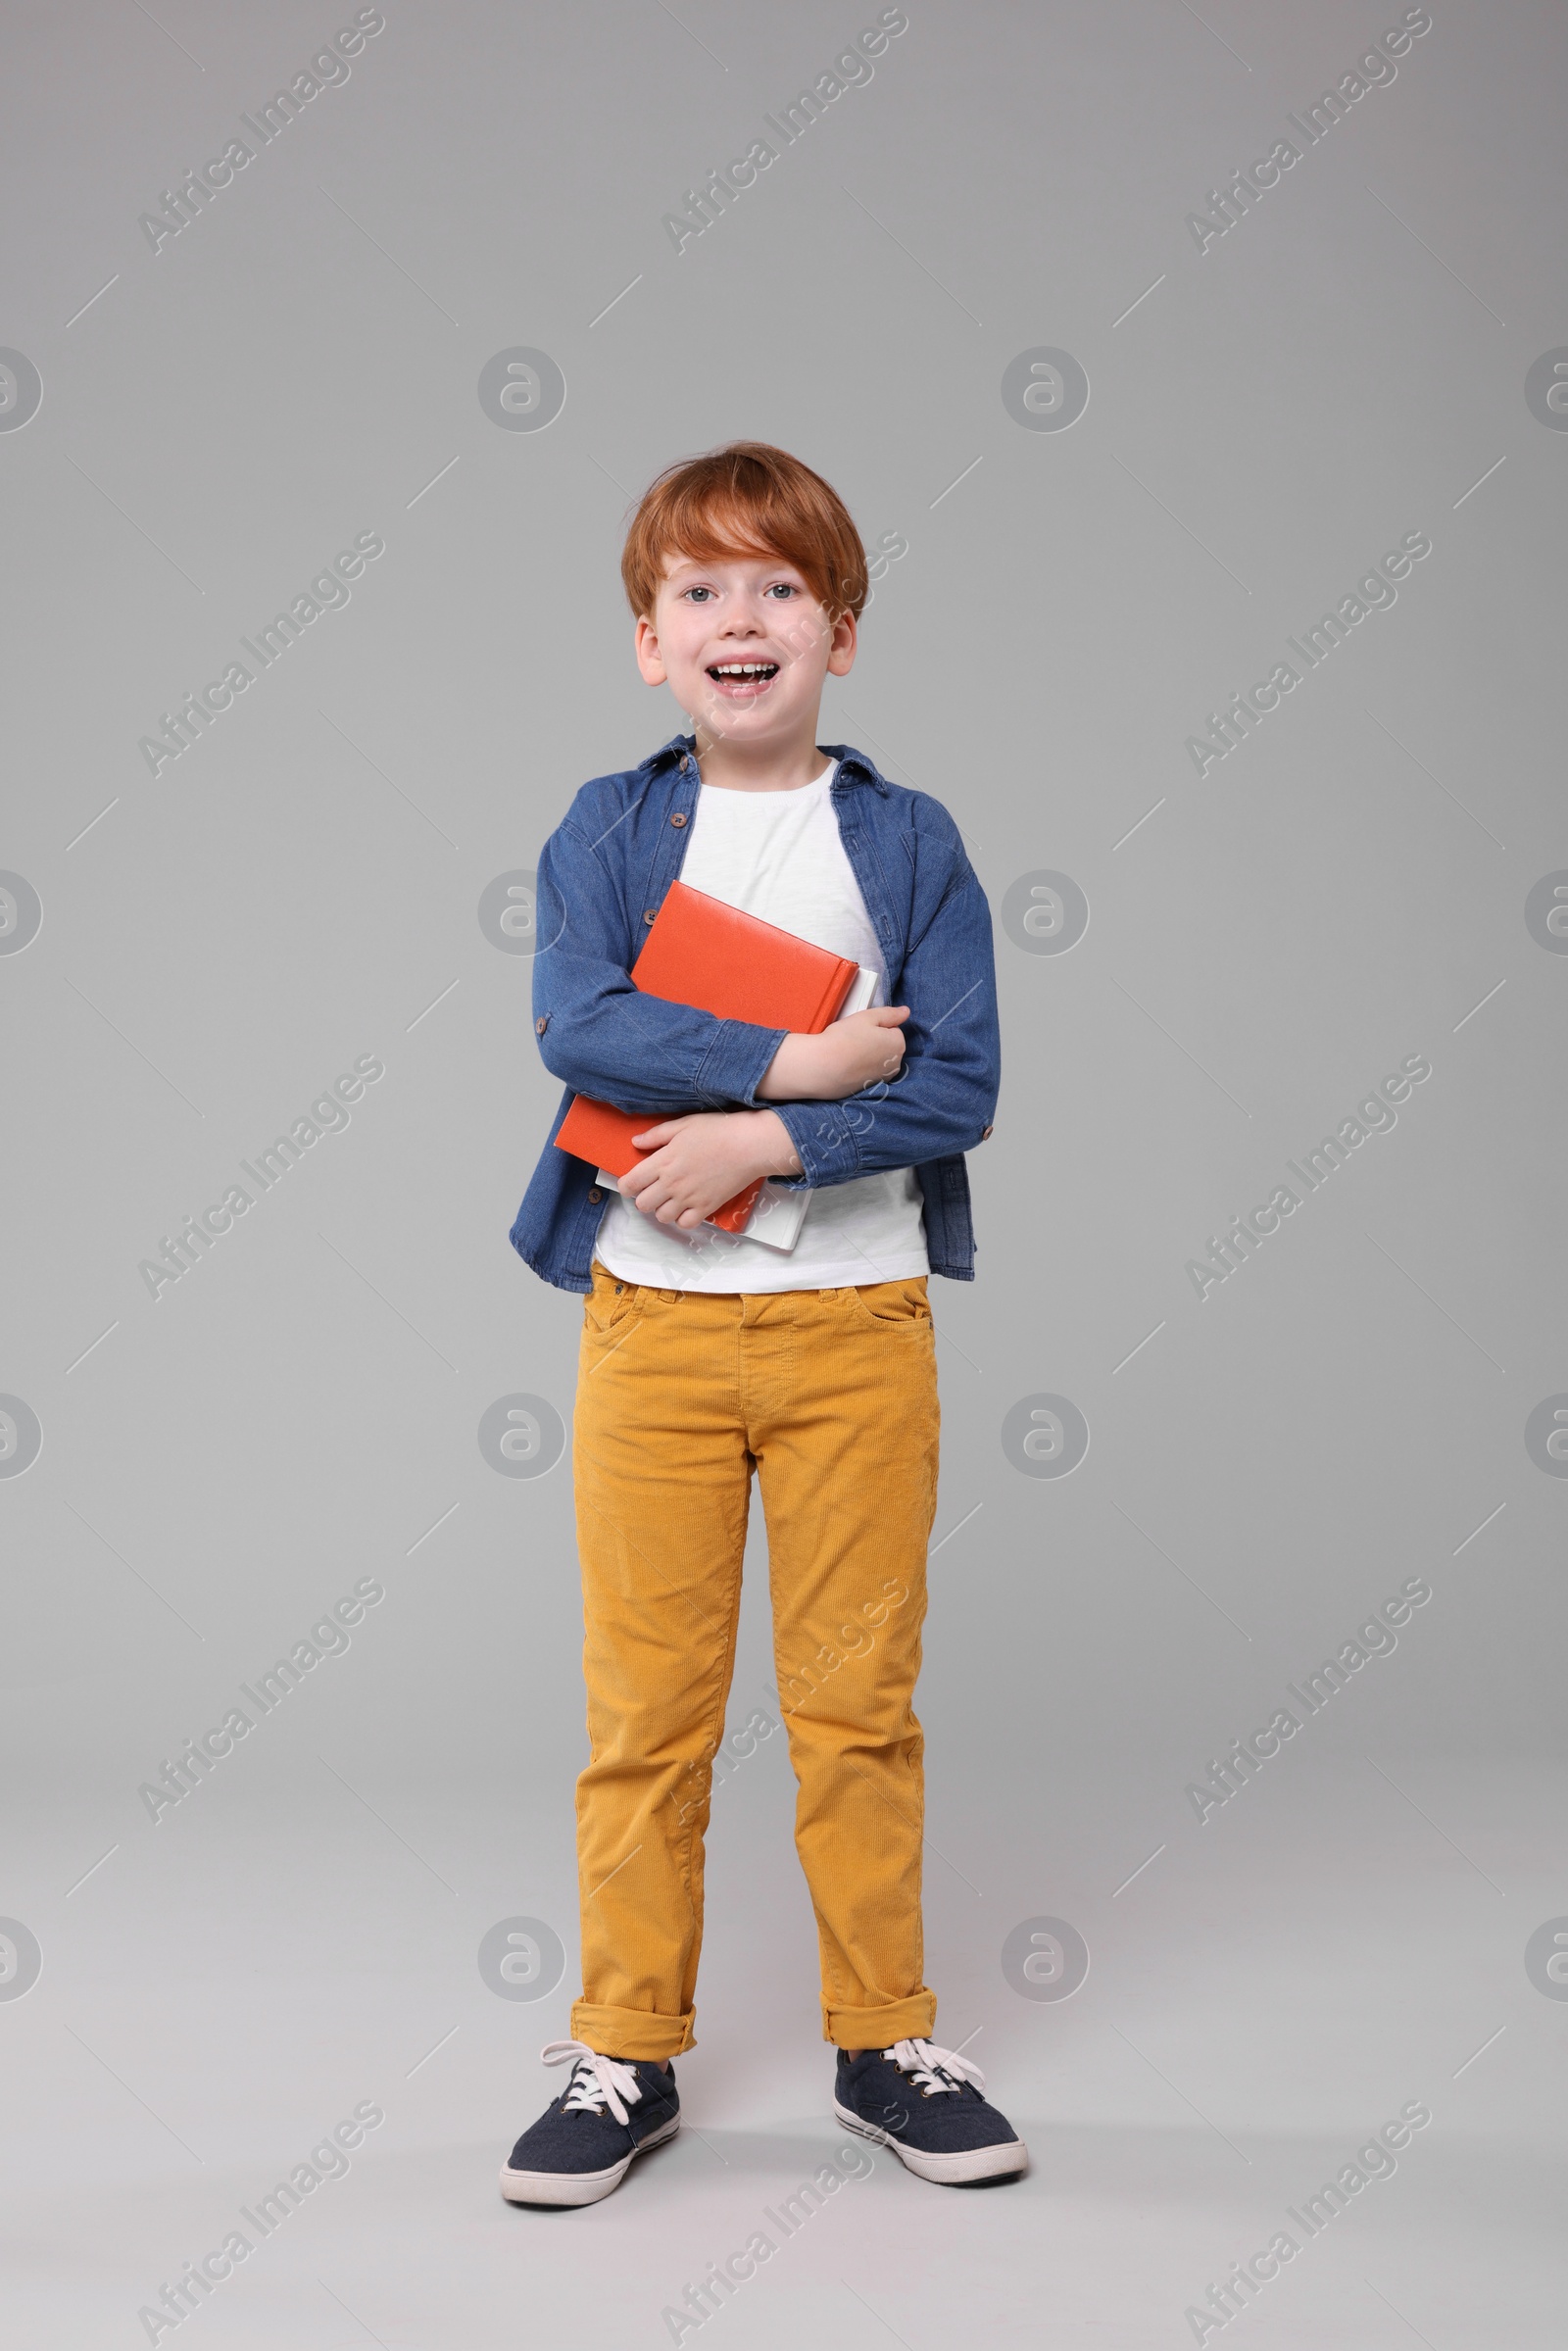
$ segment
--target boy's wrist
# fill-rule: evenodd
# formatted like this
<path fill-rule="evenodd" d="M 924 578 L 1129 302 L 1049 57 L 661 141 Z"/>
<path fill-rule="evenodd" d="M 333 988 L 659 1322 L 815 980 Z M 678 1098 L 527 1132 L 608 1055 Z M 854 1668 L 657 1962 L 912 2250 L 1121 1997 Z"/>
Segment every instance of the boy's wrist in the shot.
<path fill-rule="evenodd" d="M 755 1090 L 756 1099 L 765 1102 L 793 1101 L 812 1098 L 819 1075 L 819 1040 L 813 1033 L 788 1032 Z"/>
<path fill-rule="evenodd" d="M 802 1161 L 788 1129 L 775 1111 L 764 1109 L 747 1114 L 754 1120 L 760 1172 L 774 1176 L 794 1176 L 803 1173 Z"/>

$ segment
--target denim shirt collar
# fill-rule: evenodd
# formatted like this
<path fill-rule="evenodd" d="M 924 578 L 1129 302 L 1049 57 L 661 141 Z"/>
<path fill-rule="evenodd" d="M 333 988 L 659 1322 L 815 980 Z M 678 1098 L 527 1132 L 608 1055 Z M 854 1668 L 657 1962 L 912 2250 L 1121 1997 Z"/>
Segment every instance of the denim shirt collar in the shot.
<path fill-rule="evenodd" d="M 866 756 L 847 745 L 818 746 L 840 763 L 835 781 L 870 783 L 885 800 L 889 785 Z M 690 759 L 695 762 L 696 736 L 677 735 L 644 759 L 637 772 L 651 779 L 669 765 Z"/>

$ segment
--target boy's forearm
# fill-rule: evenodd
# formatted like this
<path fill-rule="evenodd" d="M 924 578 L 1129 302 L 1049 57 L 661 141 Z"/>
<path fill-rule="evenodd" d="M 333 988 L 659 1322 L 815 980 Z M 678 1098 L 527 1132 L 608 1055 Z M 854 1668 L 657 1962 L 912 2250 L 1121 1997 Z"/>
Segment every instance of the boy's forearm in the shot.
<path fill-rule="evenodd" d="M 870 1175 L 964 1154 L 990 1136 L 1000 1089 L 1000 1051 L 993 1004 L 979 1008 L 963 1053 L 955 1053 L 956 1023 L 939 1041 L 920 1038 L 893 1083 L 878 1082 L 842 1101 L 811 1099 L 782 1102 L 776 1114 L 789 1134 L 807 1183 L 818 1190 Z"/>
<path fill-rule="evenodd" d="M 623 1022 L 608 1032 L 556 1014 L 540 1034 L 540 1050 L 548 1067 L 576 1091 L 629 1109 L 669 1118 L 731 1105 L 748 1108 L 762 1102 L 796 1102 L 843 1099 L 845 1088 L 828 1066 L 820 1034 L 767 1031 L 744 1022 L 714 1022 L 714 1046 L 700 1061 L 699 1076 L 712 1083 L 681 1096 L 656 1084 L 660 1047 L 674 1040 L 650 1033 L 639 1039 L 635 1072 L 627 1066 Z M 666 1001 L 640 996 L 616 999 L 619 1009 L 635 1019 L 651 1004 L 685 1013 L 695 1008 L 667 1005 Z M 777 1048 L 767 1056 L 769 1040 Z M 605 1040 L 595 1053 L 596 1038 Z M 679 1041 L 690 1052 L 688 1038 Z"/>
<path fill-rule="evenodd" d="M 546 1067 L 578 1094 L 651 1116 L 671 1117 L 757 1101 L 761 1074 L 768 1068 L 784 1033 L 726 1021 L 636 992 L 582 1004 L 539 992 L 534 1001 L 549 1007 L 535 1016 L 536 1039 Z"/>
<path fill-rule="evenodd" d="M 843 1103 L 810 1102 L 781 1105 L 781 1115 L 799 1155 L 806 1180 L 811 1189 L 826 1189 L 869 1175 L 963 1155 L 989 1137 L 996 1101 L 995 1085 L 971 1089 L 961 1105 L 950 1101 L 938 1111 L 919 1101 L 918 1062 L 907 1065 L 899 1085 L 886 1093 L 874 1088 Z"/>

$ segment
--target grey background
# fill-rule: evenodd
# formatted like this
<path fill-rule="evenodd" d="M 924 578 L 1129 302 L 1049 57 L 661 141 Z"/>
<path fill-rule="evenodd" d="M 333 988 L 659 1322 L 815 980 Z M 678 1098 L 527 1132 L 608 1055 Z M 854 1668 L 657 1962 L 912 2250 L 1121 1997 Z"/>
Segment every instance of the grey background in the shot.
<path fill-rule="evenodd" d="M 502 1478 L 479 1452 L 480 1415 L 516 1394 L 570 1411 L 579 1306 L 524 1270 L 506 1235 L 557 1096 L 532 1048 L 526 957 L 496 952 L 475 910 L 495 876 L 528 867 L 582 777 L 633 762 L 680 722 L 635 679 L 615 563 L 628 501 L 670 459 L 741 434 L 782 441 L 840 487 L 866 536 L 903 535 L 821 725 L 953 808 L 996 911 L 1021 875 L 1071 876 L 1091 918 L 1067 955 L 1026 954 L 998 927 L 1005 1073 L 995 1137 L 974 1158 L 978 1282 L 935 1283 L 946 1442 L 921 1713 L 929 1735 L 928 1979 L 1035 2155 L 1026 2183 L 986 2197 L 940 2196 L 881 2157 L 709 2324 L 737 2344 L 1191 2342 L 1191 2306 L 1410 2099 L 1434 2122 L 1246 2311 L 1254 2345 L 1555 2342 L 1564 2012 L 1525 1971 L 1530 1937 L 1568 1911 L 1560 1729 L 1563 1487 L 1525 1452 L 1526 1415 L 1568 1386 L 1560 1219 L 1562 960 L 1526 930 L 1526 894 L 1568 860 L 1559 761 L 1565 440 L 1526 407 L 1526 369 L 1568 339 L 1562 269 L 1568 24 L 1550 5 L 1435 5 L 1433 30 L 1206 253 L 1184 220 L 1401 15 L 1351 5 L 909 6 L 907 31 L 711 227 L 676 254 L 661 220 L 871 22 L 824 5 L 408 6 L 203 215 L 154 255 L 137 220 L 354 14 L 133 1 L 12 15 L 0 174 L 14 236 L 1 337 L 40 370 L 42 408 L 1 442 L 12 723 L 0 862 L 38 893 L 42 929 L 1 966 L 8 1066 L 3 1387 L 38 1415 L 42 1453 L 1 1490 L 10 1838 L 0 1908 L 38 1938 L 42 1976 L 1 2010 L 14 2332 L 35 2346 L 146 2341 L 137 2313 L 364 2099 L 386 2123 L 186 2324 L 232 2347 L 667 2342 L 662 2311 L 836 2146 L 782 1735 L 762 1741 L 715 1796 L 699 2049 L 680 2066 L 690 2130 L 607 2205 L 555 2221 L 500 2205 L 494 2166 L 559 2082 L 533 2056 L 564 2025 L 577 1949 L 569 1790 L 585 1750 L 569 1470 Z M 1434 1074 L 1242 1272 L 1199 1301 L 1183 1266 L 1409 1053 Z M 1201 1827 L 1183 1790 L 1411 1576 L 1434 1593 L 1385 1655 Z M 1411 530 L 1433 553 L 1241 748 L 1199 780 L 1183 742 Z M 362 1053 L 387 1073 L 272 1194 L 155 1303 L 136 1267 Z M 155 1828 L 136 1790 L 365 1576 L 387 1595 L 299 1691 Z M 387 552 L 191 750 L 150 777 L 136 744 L 362 531 Z M 547 431 L 500 431 L 476 397 L 485 362 L 518 345 L 552 356 L 567 396 Z M 1069 431 L 1022 430 L 1000 394 L 1008 363 L 1040 346 L 1071 353 L 1092 390 Z M 1078 1407 L 1091 1444 L 1068 1479 L 1017 1475 L 1001 1444 L 1007 1413 L 1045 1394 Z M 1070 1923 L 1092 1962 L 1067 2003 L 1021 1998 L 1001 1965 L 1008 1935 L 1042 1917 Z M 512 1918 L 560 1935 L 565 1980 L 530 2007 L 486 1988 L 480 1940 Z M 768 1705 L 764 1543 L 758 1513 L 731 1723 Z"/>

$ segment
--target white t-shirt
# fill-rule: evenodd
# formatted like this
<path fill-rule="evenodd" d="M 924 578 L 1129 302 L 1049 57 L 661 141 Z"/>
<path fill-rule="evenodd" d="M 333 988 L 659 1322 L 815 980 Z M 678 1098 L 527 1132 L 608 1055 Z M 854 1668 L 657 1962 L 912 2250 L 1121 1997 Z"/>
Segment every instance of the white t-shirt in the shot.
<path fill-rule="evenodd" d="M 771 1293 L 876 1283 L 928 1273 L 922 1196 L 914 1169 L 902 1167 L 812 1191 L 799 1239 L 790 1252 L 705 1224 L 690 1232 L 660 1223 L 617 1194 L 611 1195 L 597 1235 L 596 1255 L 616 1277 L 644 1285 L 723 1293 Z M 841 839 L 830 792 L 836 761 L 814 782 L 793 790 L 758 792 L 701 785 L 681 878 L 688 885 L 878 972 L 872 1004 L 887 1004 L 887 972 L 876 936 Z"/>

